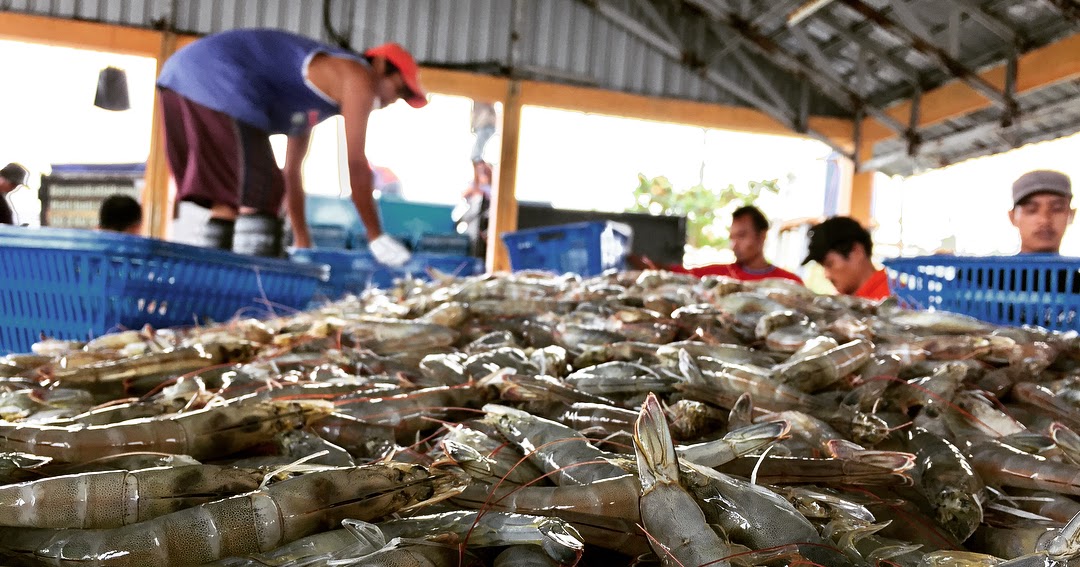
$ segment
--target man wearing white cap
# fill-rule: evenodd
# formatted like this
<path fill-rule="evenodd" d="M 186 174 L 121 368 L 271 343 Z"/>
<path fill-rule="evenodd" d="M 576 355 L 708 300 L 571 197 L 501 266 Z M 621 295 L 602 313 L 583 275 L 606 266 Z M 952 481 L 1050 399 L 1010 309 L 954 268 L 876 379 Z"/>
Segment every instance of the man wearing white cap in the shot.
<path fill-rule="evenodd" d="M 1072 192 L 1070 179 L 1062 173 L 1049 170 L 1037 170 L 1025 173 L 1013 183 L 1012 192 L 1014 205 L 1009 214 L 1010 221 L 1017 227 L 1021 241 L 1021 253 L 1060 253 L 1060 246 L 1066 229 L 1073 221 L 1076 210 L 1071 207 Z"/>

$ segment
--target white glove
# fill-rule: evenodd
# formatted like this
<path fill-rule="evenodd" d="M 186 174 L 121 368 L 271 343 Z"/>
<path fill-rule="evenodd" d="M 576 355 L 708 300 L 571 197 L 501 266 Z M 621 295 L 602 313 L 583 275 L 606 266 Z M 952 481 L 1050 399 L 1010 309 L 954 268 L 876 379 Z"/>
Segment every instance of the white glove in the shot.
<path fill-rule="evenodd" d="M 383 233 L 378 237 L 369 243 L 369 248 L 376 261 L 382 264 L 395 268 L 399 268 L 409 261 L 411 254 L 402 244 L 392 237 Z"/>

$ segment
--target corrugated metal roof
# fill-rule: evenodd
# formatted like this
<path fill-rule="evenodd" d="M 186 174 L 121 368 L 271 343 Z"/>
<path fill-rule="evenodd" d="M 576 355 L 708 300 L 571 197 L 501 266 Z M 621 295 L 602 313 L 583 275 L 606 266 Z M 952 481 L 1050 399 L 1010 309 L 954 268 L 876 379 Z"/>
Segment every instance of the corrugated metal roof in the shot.
<path fill-rule="evenodd" d="M 900 140 L 890 140 L 879 143 L 874 148 L 877 159 L 882 160 L 882 169 L 894 174 L 907 175 L 945 166 L 976 157 L 998 153 L 1028 144 L 1070 135 L 1080 131 L 1080 79 L 1052 85 L 1018 97 L 1021 113 L 1016 123 L 1008 127 L 1000 126 L 1001 112 L 993 107 L 923 129 L 921 133 L 926 150 L 913 157 L 908 155 L 906 144 Z"/>
<path fill-rule="evenodd" d="M 956 79 L 958 67 L 975 72 L 1002 64 L 1015 54 L 1050 44 L 1080 30 L 1080 12 L 1059 8 L 1066 0 L 833 0 L 794 26 L 787 19 L 806 0 L 778 0 L 769 3 L 718 0 L 328 0 L 332 25 L 358 47 L 394 40 L 408 46 L 422 63 L 649 95 L 759 108 L 795 129 L 807 114 L 854 118 L 860 106 L 868 116 L 882 117 L 882 109 Z M 204 34 L 240 27 L 281 27 L 329 42 L 331 38 L 323 24 L 323 2 L 308 0 L 0 0 L 5 10 L 142 27 L 172 26 L 177 31 Z M 928 164 L 948 163 L 1075 130 L 1077 121 L 1069 101 L 1080 98 L 1076 82 L 1030 92 L 1016 99 L 1021 111 L 1033 117 L 1003 130 L 992 127 L 1002 119 L 1002 108 L 994 107 L 921 130 L 918 160 L 906 158 L 907 142 L 885 141 L 875 147 L 876 164 L 889 173 L 909 173 Z M 912 39 L 914 33 L 950 60 L 947 64 Z"/>

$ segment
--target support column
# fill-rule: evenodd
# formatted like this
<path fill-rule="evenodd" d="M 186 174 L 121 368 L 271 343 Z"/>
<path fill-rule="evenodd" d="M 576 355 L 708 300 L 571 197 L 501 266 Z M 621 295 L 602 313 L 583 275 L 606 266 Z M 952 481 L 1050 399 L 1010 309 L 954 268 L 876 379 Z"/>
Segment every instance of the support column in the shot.
<path fill-rule="evenodd" d="M 513 79 L 509 84 L 507 95 L 504 103 L 502 121 L 502 139 L 498 171 L 492 198 L 487 240 L 487 272 L 508 271 L 510 267 L 508 253 L 501 239 L 501 234 L 516 230 L 518 219 L 518 204 L 516 196 L 516 184 L 521 112 L 521 82 Z"/>
<path fill-rule="evenodd" d="M 854 173 L 851 179 L 850 194 L 850 216 L 858 221 L 864 226 L 870 226 L 872 218 L 873 179 L 875 171 L 861 171 Z"/>
<path fill-rule="evenodd" d="M 172 216 L 172 200 L 169 195 L 169 185 L 170 175 L 166 160 L 162 119 L 158 101 L 157 91 L 155 88 L 153 99 L 153 112 L 150 137 L 150 145 L 145 174 L 145 183 L 143 191 L 143 208 L 149 235 L 156 238 L 167 238 Z M 160 50 L 157 59 L 155 78 L 159 75 L 165 60 L 177 50 L 177 35 L 167 31 L 161 34 Z"/>

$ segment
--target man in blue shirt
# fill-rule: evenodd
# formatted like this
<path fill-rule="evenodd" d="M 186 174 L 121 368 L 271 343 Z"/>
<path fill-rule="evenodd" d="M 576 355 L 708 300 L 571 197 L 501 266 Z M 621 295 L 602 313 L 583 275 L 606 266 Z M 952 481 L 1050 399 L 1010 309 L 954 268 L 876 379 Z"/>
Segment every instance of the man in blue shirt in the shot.
<path fill-rule="evenodd" d="M 240 29 L 207 36 L 183 48 L 166 61 L 157 83 L 162 104 L 167 156 L 177 187 L 177 200 L 192 202 L 209 210 L 210 221 L 202 229 L 202 244 L 226 249 L 233 248 L 234 221 L 251 215 L 256 225 L 276 225 L 280 242 L 280 213 L 284 201 L 298 247 L 310 247 L 310 236 L 305 218 L 301 166 L 308 149 L 312 126 L 339 113 L 344 119 L 352 199 L 365 226 L 372 254 L 382 263 L 398 267 L 410 258 L 406 248 L 383 232 L 372 194 L 372 173 L 365 154 L 367 122 L 370 112 L 402 99 L 418 109 L 426 104 L 426 94 L 420 82 L 418 66 L 410 54 L 397 44 L 387 44 L 357 53 L 284 31 L 268 29 Z M 284 169 L 277 166 L 269 141 L 270 134 L 287 134 L 288 142 Z"/>
<path fill-rule="evenodd" d="M 1072 222 L 1076 211 L 1071 206 L 1072 193 L 1070 179 L 1063 173 L 1047 170 L 1036 170 L 1024 174 L 1015 181 L 1012 187 L 1013 207 L 1009 214 L 1009 219 L 1018 230 L 1021 241 L 1021 253 L 1049 253 L 1058 254 L 1065 231 Z"/>

